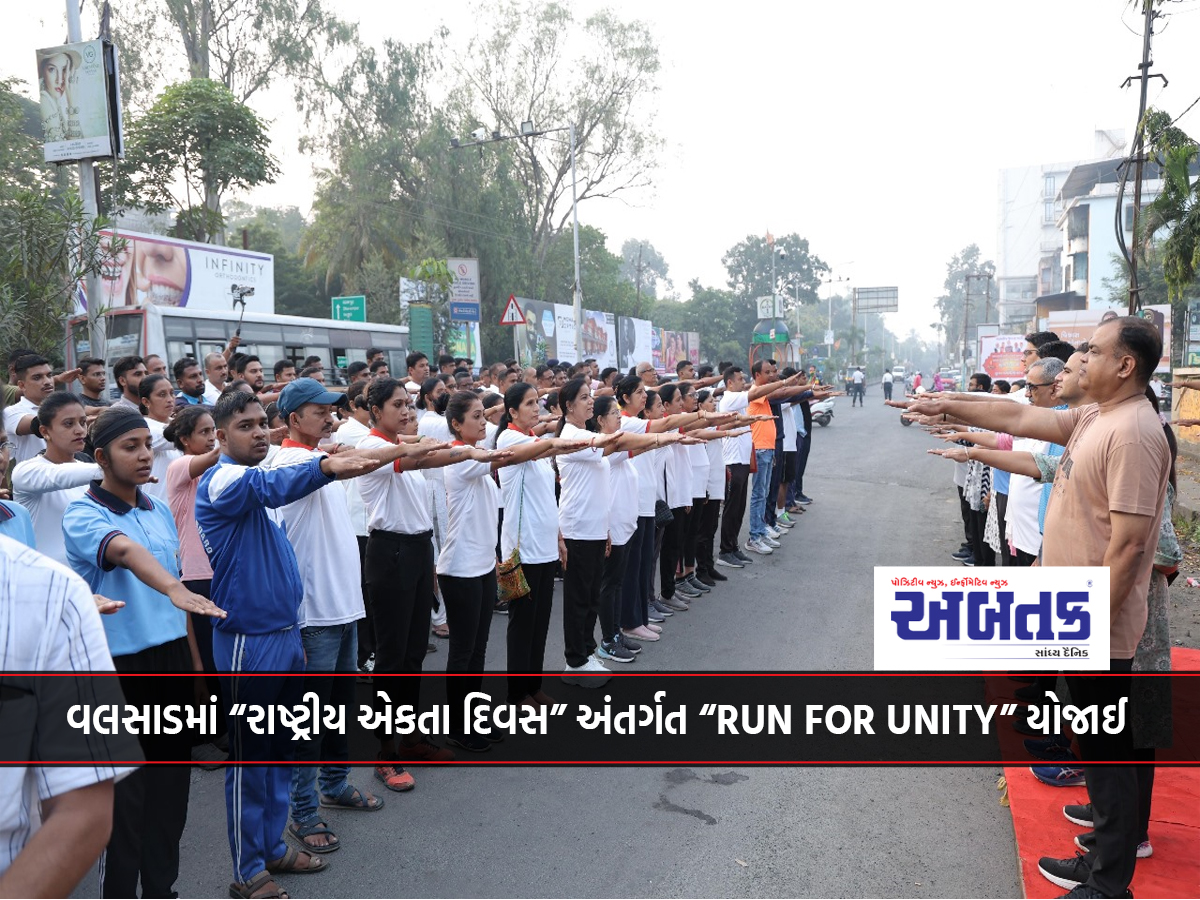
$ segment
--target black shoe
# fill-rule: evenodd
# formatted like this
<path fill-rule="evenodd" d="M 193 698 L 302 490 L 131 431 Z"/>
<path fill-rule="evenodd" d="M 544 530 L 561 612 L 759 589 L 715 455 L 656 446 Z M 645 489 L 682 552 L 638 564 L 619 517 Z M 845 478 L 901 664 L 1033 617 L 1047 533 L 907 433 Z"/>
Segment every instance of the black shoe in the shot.
<path fill-rule="evenodd" d="M 972 555 L 967 557 L 960 560 L 963 565 L 969 567 L 974 567 L 977 563 Z"/>
<path fill-rule="evenodd" d="M 1063 889 L 1071 890 L 1084 884 L 1091 875 L 1091 862 L 1085 854 L 1077 852 L 1073 858 L 1067 859 L 1056 859 L 1052 857 L 1043 857 L 1039 860 L 1038 867 L 1040 873 L 1050 882 Z"/>
<path fill-rule="evenodd" d="M 1062 811 L 1065 818 L 1072 823 L 1084 828 L 1093 829 L 1094 825 L 1092 808 L 1090 803 L 1086 804 L 1069 804 L 1064 806 Z"/>
<path fill-rule="evenodd" d="M 960 548 L 959 550 L 951 554 L 952 558 L 960 561 L 972 556 L 970 549 Z"/>
<path fill-rule="evenodd" d="M 1018 714 L 1013 723 L 1013 729 L 1019 733 L 1040 738 L 1048 737 L 1043 730 L 1034 728 L 1028 723 L 1028 718 L 1022 715 Z"/>
<path fill-rule="evenodd" d="M 742 561 L 743 565 L 753 564 L 754 562 L 753 558 L 752 558 L 740 548 L 736 550 L 731 554 Z"/>
<path fill-rule="evenodd" d="M 715 568 L 706 569 L 704 575 L 715 583 L 716 582 L 721 582 L 728 581 L 728 578 Z"/>
<path fill-rule="evenodd" d="M 473 734 L 461 734 L 447 737 L 445 742 L 468 752 L 479 753 L 490 751 L 491 743 L 483 737 Z"/>
<path fill-rule="evenodd" d="M 427 644 L 426 655 L 428 655 L 437 652 L 437 647 L 434 643 L 430 642 Z"/>
<path fill-rule="evenodd" d="M 1082 884 L 1063 895 L 1060 895 L 1059 900 L 1099 900 L 1107 900 L 1108 895 L 1104 894 L 1087 884 Z M 1133 896 L 1131 890 L 1126 889 L 1121 896 L 1123 898 L 1128 898 L 1132 900 Z"/>
<path fill-rule="evenodd" d="M 701 580 L 698 572 L 693 572 L 685 578 L 687 583 L 702 594 L 710 593 L 712 588 Z"/>
<path fill-rule="evenodd" d="M 494 604 L 493 610 L 495 614 L 509 615 L 510 601 L 497 599 Z"/>
<path fill-rule="evenodd" d="M 716 579 L 706 570 L 697 569 L 695 573 L 696 580 L 709 587 L 715 587 L 716 583 Z M 723 575 L 721 580 L 726 580 Z"/>

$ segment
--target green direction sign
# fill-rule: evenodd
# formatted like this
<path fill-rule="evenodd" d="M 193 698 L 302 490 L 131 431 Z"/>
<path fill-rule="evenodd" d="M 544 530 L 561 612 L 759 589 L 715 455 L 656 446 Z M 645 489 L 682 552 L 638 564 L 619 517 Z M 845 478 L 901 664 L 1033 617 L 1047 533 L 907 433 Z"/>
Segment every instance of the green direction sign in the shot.
<path fill-rule="evenodd" d="M 366 322 L 366 298 L 362 295 L 357 296 L 335 297 L 331 298 L 331 319 L 341 321 Z"/>

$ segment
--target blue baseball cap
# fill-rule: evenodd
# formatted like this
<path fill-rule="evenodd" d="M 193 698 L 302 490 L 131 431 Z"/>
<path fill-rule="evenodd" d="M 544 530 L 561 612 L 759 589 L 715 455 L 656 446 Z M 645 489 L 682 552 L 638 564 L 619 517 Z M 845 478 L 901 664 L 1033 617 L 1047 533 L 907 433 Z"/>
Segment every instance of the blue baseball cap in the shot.
<path fill-rule="evenodd" d="M 307 403 L 340 406 L 347 403 L 346 394 L 327 390 L 325 386 L 314 379 L 306 377 L 295 379 L 284 387 L 277 402 L 278 409 L 285 420 L 291 414 Z"/>

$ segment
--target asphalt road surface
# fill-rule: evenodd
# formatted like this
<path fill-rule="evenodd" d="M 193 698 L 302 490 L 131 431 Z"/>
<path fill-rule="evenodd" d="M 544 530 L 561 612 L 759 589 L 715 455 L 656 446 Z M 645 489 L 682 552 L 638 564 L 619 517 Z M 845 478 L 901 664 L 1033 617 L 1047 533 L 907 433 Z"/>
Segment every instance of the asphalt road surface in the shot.
<path fill-rule="evenodd" d="M 374 813 L 330 811 L 328 822 L 342 840 L 325 873 L 279 879 L 293 897 L 504 896 L 758 897 L 763 896 L 1013 897 L 1021 895 L 1010 816 L 998 803 L 996 768 L 665 768 L 577 769 L 413 767 L 417 788 L 407 795 L 388 794 L 366 768 L 354 771 L 355 784 L 386 796 L 386 808 Z M 662 642 L 648 647 L 631 670 L 870 670 L 873 565 L 922 563 L 946 565 L 962 534 L 950 463 L 924 454 L 933 443 L 918 427 L 904 428 L 874 384 L 862 409 L 839 397 L 832 425 L 817 429 L 804 487 L 815 501 L 775 555 L 728 574 L 731 580 L 689 611 L 667 621 Z M 222 772 L 195 772 L 177 890 L 182 897 L 226 897 L 231 875 Z M 496 669 L 503 667 L 505 617 L 495 618 L 490 647 Z M 562 660 L 558 596 L 546 661 Z M 77 896 L 99 896 L 94 876 L 81 885 Z M 444 666 L 445 645 L 426 659 L 429 668 Z"/>

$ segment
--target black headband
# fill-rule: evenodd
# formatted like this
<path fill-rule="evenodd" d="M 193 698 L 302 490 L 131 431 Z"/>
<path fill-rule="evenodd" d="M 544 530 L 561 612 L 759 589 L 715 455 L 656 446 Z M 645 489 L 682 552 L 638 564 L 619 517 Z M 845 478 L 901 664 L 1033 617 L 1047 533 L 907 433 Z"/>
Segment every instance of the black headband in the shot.
<path fill-rule="evenodd" d="M 97 420 L 91 430 L 91 442 L 94 448 L 106 448 L 114 440 L 132 430 L 149 428 L 144 417 L 139 413 L 129 410 L 107 411 Z"/>

